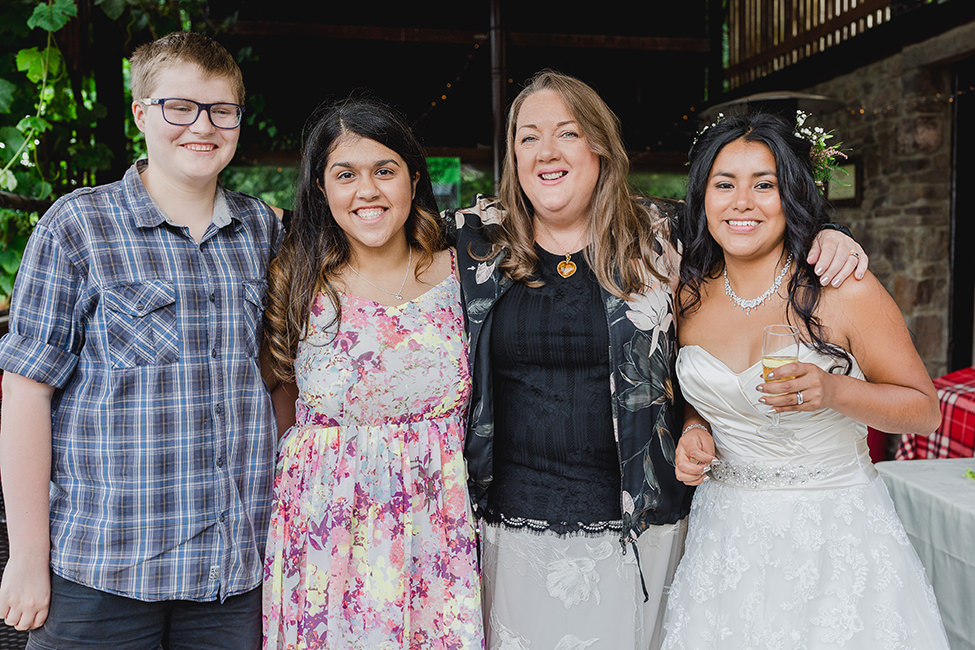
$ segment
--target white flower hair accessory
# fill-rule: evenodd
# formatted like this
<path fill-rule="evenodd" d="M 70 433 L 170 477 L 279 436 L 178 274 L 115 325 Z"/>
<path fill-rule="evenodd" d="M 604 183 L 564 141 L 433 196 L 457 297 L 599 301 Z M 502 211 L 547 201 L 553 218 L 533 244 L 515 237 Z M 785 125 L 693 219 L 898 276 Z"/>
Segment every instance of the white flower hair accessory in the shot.
<path fill-rule="evenodd" d="M 714 121 L 709 124 L 705 125 L 697 131 L 692 143 L 692 149 L 696 145 L 698 141 L 704 134 L 707 130 L 715 126 L 721 122 L 725 117 L 724 113 L 719 112 L 716 117 Z"/>
<path fill-rule="evenodd" d="M 813 175 L 816 185 L 823 191 L 827 183 L 834 180 L 835 171 L 848 156 L 840 147 L 842 143 L 827 144 L 827 140 L 834 138 L 832 131 L 827 131 L 820 127 L 807 126 L 805 121 L 812 116 L 801 110 L 796 110 L 796 121 L 793 133 L 795 137 L 809 141 L 811 145 L 810 155 L 813 165 Z M 702 127 L 697 133 L 692 144 L 692 149 L 707 130 L 717 125 L 725 119 L 724 113 L 718 113 L 714 121 Z"/>
<path fill-rule="evenodd" d="M 815 181 L 822 191 L 826 183 L 833 179 L 833 175 L 841 160 L 847 159 L 847 155 L 839 147 L 843 143 L 827 144 L 827 140 L 833 139 L 833 131 L 826 131 L 821 127 L 811 127 L 804 124 L 811 115 L 801 110 L 797 110 L 794 134 L 797 138 L 808 140 L 811 145 L 810 155 L 813 165 L 813 175 Z"/>

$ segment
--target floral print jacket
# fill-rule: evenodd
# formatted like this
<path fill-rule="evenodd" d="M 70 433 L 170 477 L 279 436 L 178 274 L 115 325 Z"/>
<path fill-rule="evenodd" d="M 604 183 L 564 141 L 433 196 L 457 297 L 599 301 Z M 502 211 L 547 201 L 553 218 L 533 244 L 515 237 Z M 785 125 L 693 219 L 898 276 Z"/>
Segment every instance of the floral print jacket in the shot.
<path fill-rule="evenodd" d="M 658 238 L 654 247 L 659 256 L 658 272 L 675 279 L 668 285 L 647 274 L 647 290 L 625 301 L 602 290 L 610 339 L 610 386 L 614 427 L 621 468 L 622 544 L 633 540 L 649 526 L 673 523 L 688 515 L 692 490 L 676 480 L 674 468 L 675 443 L 680 431 L 682 403 L 675 385 L 676 329 L 674 296 L 679 260 L 678 247 L 670 240 Z M 486 507 L 488 487 L 493 477 L 493 398 L 489 344 L 493 305 L 514 282 L 498 268 L 507 250 L 501 249 L 490 259 L 483 260 L 491 251 L 490 234 L 501 214 L 500 207 L 490 198 L 479 195 L 470 208 L 446 211 L 447 226 L 455 240 L 469 335 L 469 359 L 474 379 L 465 449 L 471 494 L 476 514 Z M 647 205 L 652 217 L 660 222 L 657 231 L 672 232 L 676 216 L 674 204 L 650 199 Z"/>

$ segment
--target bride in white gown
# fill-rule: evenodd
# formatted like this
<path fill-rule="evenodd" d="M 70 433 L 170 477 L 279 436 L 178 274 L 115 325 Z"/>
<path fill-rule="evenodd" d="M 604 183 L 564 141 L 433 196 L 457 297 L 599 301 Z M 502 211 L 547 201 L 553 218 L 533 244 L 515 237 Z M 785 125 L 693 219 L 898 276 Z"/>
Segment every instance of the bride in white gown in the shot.
<path fill-rule="evenodd" d="M 744 649 L 807 650 L 828 648 L 946 650 L 948 646 L 933 592 L 866 449 L 866 424 L 891 433 L 931 433 L 940 417 L 935 390 L 913 345 L 896 304 L 872 275 L 838 288 L 821 286 L 799 253 L 824 220 L 826 208 L 812 178 L 817 158 L 809 159 L 810 145 L 777 117 L 756 115 L 725 119 L 705 131 L 691 151 L 679 327 L 681 344 L 676 373 L 689 406 L 677 453 L 677 478 L 698 488 L 694 496 L 684 554 L 669 594 L 663 649 Z M 765 384 L 761 366 L 763 326 L 787 322 L 798 327 L 802 341 L 798 362 L 782 366 Z M 778 411 L 787 436 L 774 438 L 760 431 L 771 409 Z"/>

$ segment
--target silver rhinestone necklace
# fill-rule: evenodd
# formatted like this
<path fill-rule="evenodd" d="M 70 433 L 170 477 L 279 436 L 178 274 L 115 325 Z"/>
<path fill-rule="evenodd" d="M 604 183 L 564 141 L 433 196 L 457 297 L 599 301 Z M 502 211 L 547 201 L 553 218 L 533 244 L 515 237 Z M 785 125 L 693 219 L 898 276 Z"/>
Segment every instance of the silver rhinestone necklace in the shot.
<path fill-rule="evenodd" d="M 790 253 L 784 266 L 780 273 L 776 277 L 772 285 L 767 291 L 757 298 L 747 300 L 740 297 L 733 290 L 730 283 L 727 272 L 727 266 L 725 265 L 723 276 L 724 276 L 725 292 L 733 303 L 745 311 L 747 316 L 752 309 L 756 309 L 777 291 L 790 268 L 794 256 Z"/>
<path fill-rule="evenodd" d="M 397 292 L 392 292 L 375 284 L 363 276 L 349 263 L 347 264 L 352 272 L 369 285 L 387 294 L 391 295 L 398 300 L 404 300 L 402 293 L 410 272 L 412 261 L 412 245 L 409 248 L 409 255 L 407 267 L 401 286 Z"/>

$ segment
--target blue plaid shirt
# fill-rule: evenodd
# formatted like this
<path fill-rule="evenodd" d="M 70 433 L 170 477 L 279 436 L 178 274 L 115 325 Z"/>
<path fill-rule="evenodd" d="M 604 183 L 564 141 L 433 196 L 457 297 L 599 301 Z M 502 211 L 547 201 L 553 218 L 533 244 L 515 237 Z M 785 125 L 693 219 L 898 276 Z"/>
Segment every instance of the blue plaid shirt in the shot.
<path fill-rule="evenodd" d="M 37 224 L 18 273 L 10 313 L 9 332 L 0 342 L 0 368 L 55 387 L 52 407 L 51 558 L 53 571 L 62 577 L 99 590 L 142 600 L 216 600 L 251 590 L 260 584 L 272 489 L 276 438 L 272 406 L 260 374 L 258 358 L 268 263 L 281 240 L 283 227 L 267 206 L 252 197 L 228 191 L 217 191 L 213 221 L 198 245 L 185 228 L 169 223 L 147 193 L 138 172 L 146 165 L 140 161 L 118 183 L 77 190 L 56 202 Z"/>

